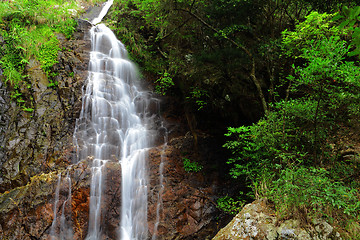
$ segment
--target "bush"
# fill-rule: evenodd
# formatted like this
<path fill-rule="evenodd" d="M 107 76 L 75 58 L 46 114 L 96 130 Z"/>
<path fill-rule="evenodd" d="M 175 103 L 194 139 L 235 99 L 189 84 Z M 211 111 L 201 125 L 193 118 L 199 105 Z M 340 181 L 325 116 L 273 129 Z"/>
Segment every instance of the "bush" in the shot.
<path fill-rule="evenodd" d="M 11 95 L 24 110 L 31 112 L 33 101 L 30 93 L 31 83 L 25 69 L 26 64 L 33 58 L 39 61 L 42 69 L 48 77 L 50 84 L 56 85 L 52 79 L 52 67 L 57 61 L 59 45 L 55 32 L 62 33 L 69 39 L 75 29 L 76 23 L 72 14 L 80 9 L 76 3 L 59 0 L 44 1 L 46 0 L 30 1 L 25 1 L 0 1 L 0 35 L 4 38 L 4 44 L 0 52 L 0 64 L 5 76 L 5 82 L 11 91 Z"/>
<path fill-rule="evenodd" d="M 240 212 L 243 207 L 246 201 L 239 198 L 235 199 L 228 196 L 223 196 L 225 197 L 218 198 L 217 201 L 217 207 L 221 210 L 229 214 L 234 215 L 235 215 Z"/>
<path fill-rule="evenodd" d="M 183 158 L 183 165 L 186 172 L 198 172 L 202 170 L 203 168 L 204 167 L 197 162 L 191 162 L 190 159 L 186 158 Z"/>
<path fill-rule="evenodd" d="M 273 182 L 271 188 L 267 193 L 267 197 L 274 202 L 278 211 L 282 215 L 289 215 L 289 213 L 298 213 L 299 209 L 306 210 L 307 213 L 316 217 L 331 217 L 334 210 L 339 210 L 346 214 L 358 219 L 360 210 L 359 192 L 355 189 L 347 187 L 341 182 L 335 182 L 328 177 L 329 172 L 322 168 L 316 168 L 312 167 L 308 168 L 302 167 L 298 168 L 289 168 L 282 170 L 278 179 Z"/>

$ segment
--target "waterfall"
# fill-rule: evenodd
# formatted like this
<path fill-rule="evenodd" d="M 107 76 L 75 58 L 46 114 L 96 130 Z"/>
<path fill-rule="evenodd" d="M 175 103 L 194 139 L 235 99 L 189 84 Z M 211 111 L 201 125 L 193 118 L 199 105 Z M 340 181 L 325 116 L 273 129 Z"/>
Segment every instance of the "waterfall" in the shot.
<path fill-rule="evenodd" d="M 55 239 L 66 240 L 73 239 L 73 233 L 71 224 L 69 219 L 71 219 L 71 179 L 69 173 L 70 168 L 67 171 L 65 180 L 63 181 L 62 180 L 61 174 L 58 174 L 58 178 L 56 190 L 55 195 L 54 214 L 54 218 L 50 230 L 51 240 L 57 240 Z M 58 219 L 57 216 L 59 211 L 58 206 L 60 199 L 60 193 L 62 185 L 60 184 L 63 182 L 66 184 L 64 190 L 67 191 L 67 199 L 63 203 L 61 209 L 60 223 L 57 222 Z"/>
<path fill-rule="evenodd" d="M 54 215 L 53 222 L 52 222 L 50 234 L 51 236 L 51 240 L 55 240 L 56 230 L 56 225 L 58 209 L 59 197 L 61 182 L 61 174 L 58 174 L 58 178 L 57 185 L 55 193 L 55 197 L 54 210 L 53 209 Z"/>
<path fill-rule="evenodd" d="M 152 240 L 156 240 L 158 233 L 158 228 L 160 221 L 160 212 L 163 206 L 162 205 L 162 195 L 164 191 L 164 173 L 163 175 L 165 161 L 167 144 L 168 138 L 168 133 L 166 128 L 164 126 L 163 128 L 165 133 L 164 134 L 164 143 L 163 148 L 161 154 L 161 159 L 159 167 L 159 190 L 157 198 L 156 215 L 156 216 L 153 233 L 152 238 Z"/>
<path fill-rule="evenodd" d="M 77 119 L 73 138 L 73 143 L 76 148 L 76 155 L 73 160 L 74 164 L 84 160 L 89 162 L 91 169 L 89 215 L 88 229 L 86 239 L 93 240 L 108 239 L 102 228 L 107 225 L 104 221 L 104 212 L 106 205 L 103 198 L 106 180 L 105 171 L 109 162 L 121 165 L 121 193 L 121 205 L 118 230 L 118 238 L 122 240 L 139 240 L 148 239 L 147 209 L 148 193 L 148 182 L 147 161 L 149 148 L 153 146 L 159 130 L 163 131 L 165 127 L 158 128 L 159 121 L 159 100 L 151 97 L 151 92 L 141 90 L 136 67 L 128 58 L 126 49 L 109 28 L 100 23 L 114 1 L 109 0 L 102 9 L 98 17 L 91 22 L 93 26 L 90 30 L 91 47 L 88 77 L 82 95 L 82 107 L 79 118 Z M 74 233 L 69 222 L 71 218 L 71 179 L 68 168 L 64 181 L 59 173 L 55 195 L 54 218 L 50 230 L 51 239 L 69 240 L 74 238 Z M 159 168 L 160 176 L 160 189 L 158 195 L 156 222 L 154 240 L 156 237 L 157 227 L 160 219 L 161 197 L 163 190 L 163 154 Z M 62 183 L 68 184 L 68 188 L 63 191 Z M 67 200 L 59 200 L 65 192 Z M 167 141 L 167 133 L 163 140 Z"/>
<path fill-rule="evenodd" d="M 118 40 L 110 29 L 100 22 L 112 4 L 112 0 L 106 3 L 98 17 L 92 21 L 93 26 L 90 31 L 91 43 L 89 70 L 85 91 L 83 93 L 81 116 L 77 119 L 74 135 L 74 144 L 77 148 L 77 161 L 87 159 L 91 161 L 91 178 L 89 220 L 87 240 L 103 239 L 102 225 L 102 207 L 106 165 L 109 161 L 118 162 L 121 166 L 121 213 L 119 231 L 120 240 L 140 240 L 148 238 L 147 210 L 148 179 L 147 160 L 148 150 L 151 146 L 156 135 L 156 129 L 154 119 L 156 114 L 148 110 L 154 106 L 158 109 L 159 100 L 152 98 L 150 93 L 140 89 L 137 71 L 133 63 L 128 59 L 126 50 L 123 44 Z"/>

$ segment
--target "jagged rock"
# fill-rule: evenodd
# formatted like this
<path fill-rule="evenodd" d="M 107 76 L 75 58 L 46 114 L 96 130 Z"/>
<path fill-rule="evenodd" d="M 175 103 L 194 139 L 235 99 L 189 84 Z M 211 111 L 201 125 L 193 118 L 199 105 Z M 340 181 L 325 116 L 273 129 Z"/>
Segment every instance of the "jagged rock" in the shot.
<path fill-rule="evenodd" d="M 2 104 L 1 121 L 4 118 L 1 137 L 0 162 L 0 193 L 13 188 L 26 185 L 29 181 L 31 177 L 41 173 L 46 173 L 67 165 L 62 161 L 68 159 L 71 154 L 72 148 L 71 144 L 74 124 L 81 108 L 81 89 L 87 76 L 87 67 L 89 59 L 88 52 L 90 48 L 90 41 L 84 38 L 84 29 L 78 29 L 75 39 L 67 40 L 60 34 L 58 37 L 61 43 L 58 59 L 59 63 L 54 66 L 54 70 L 58 73 L 57 77 L 51 81 L 57 81 L 59 85 L 55 89 L 48 87 L 49 81 L 39 64 L 35 59 L 31 59 L 26 69 L 31 79 L 31 87 L 34 111 L 30 113 L 25 112 L 13 102 L 6 101 L 6 106 Z M 8 99 L 5 95 L 4 90 L 1 91 L 0 99 Z"/>
<path fill-rule="evenodd" d="M 8 114 L 10 106 L 9 95 L 4 85 L 1 80 L 1 68 L 0 71 L 0 169 L 1 169 L 3 165 L 7 160 L 6 151 L 4 147 L 6 143 L 6 133 L 9 123 L 9 116 Z M 0 173 L 0 182 L 2 182 L 2 176 Z"/>
<path fill-rule="evenodd" d="M 57 186 L 59 173 L 64 177 L 66 173 L 64 169 L 62 172 L 52 172 L 32 177 L 28 184 L 0 194 L 0 219 L 3 219 L 0 223 L 1 227 L 0 236 L 1 239 L 48 239 L 48 233 L 51 229 L 51 227 L 54 217 L 54 212 L 55 190 Z M 78 164 L 69 170 L 73 179 L 72 191 L 75 200 L 73 206 L 73 217 L 78 211 L 79 207 L 78 200 L 81 193 L 88 191 L 90 171 L 88 167 L 88 163 L 85 161 Z M 59 198 L 58 211 L 60 211 L 62 203 L 67 199 L 67 192 L 68 186 L 64 186 L 65 183 L 61 182 L 62 186 L 60 191 Z"/>
<path fill-rule="evenodd" d="M 175 138 L 167 147 L 161 146 L 149 150 L 149 177 L 148 210 L 149 240 L 155 233 L 154 225 L 159 220 L 155 239 L 208 239 L 215 234 L 217 210 L 213 201 L 215 194 L 213 186 L 214 182 L 204 178 L 204 173 L 186 173 L 183 167 L 181 150 L 193 151 L 191 136 Z M 68 182 L 63 179 L 68 171 L 71 178 L 71 209 L 67 206 L 65 210 L 73 233 L 73 239 L 85 239 L 88 228 L 91 169 L 91 157 L 74 165 L 68 170 L 53 172 L 32 177 L 28 184 L 4 193 L 0 197 L 0 219 L 4 219 L 0 224 L 0 239 L 49 239 L 52 231 L 59 232 L 60 218 L 53 224 L 56 192 L 59 173 L 62 177 L 56 212 L 59 217 L 62 212 L 62 205 L 68 198 L 69 189 Z M 101 204 L 102 212 L 101 220 L 103 228 L 103 239 L 117 239 L 118 228 L 120 224 L 121 198 L 121 165 L 115 160 L 107 163 L 105 170 L 103 199 Z M 160 176 L 161 165 L 163 168 L 163 187 L 160 202 L 158 196 L 161 189 Z M 216 180 L 215 173 L 210 179 Z"/>
<path fill-rule="evenodd" d="M 157 235 L 157 239 L 186 239 L 189 237 L 203 239 L 207 237 L 207 228 L 212 228 L 212 234 L 214 234 L 217 213 L 216 206 L 213 200 L 215 197 L 215 193 L 212 187 L 216 178 L 205 180 L 203 173 L 188 173 L 184 171 L 181 150 L 191 151 L 193 143 L 193 139 L 188 136 L 179 137 L 171 140 L 168 146 L 163 151 L 162 146 L 150 150 L 150 184 L 151 188 L 149 198 L 149 229 L 151 234 L 154 235 L 154 226 L 156 222 L 156 210 L 160 185 L 159 184 L 159 173 L 161 165 L 161 154 L 163 154 L 163 173 L 164 177 L 161 208 Z M 203 231 L 204 235 L 198 234 Z"/>
<path fill-rule="evenodd" d="M 328 240 L 326 239 L 338 240 L 342 239 L 339 233 L 336 232 L 333 227 L 323 220 L 314 220 L 313 225 L 304 228 L 297 219 L 290 219 L 283 222 L 278 226 L 279 219 L 276 217 L 275 210 L 268 203 L 266 199 L 260 199 L 262 200 L 257 200 L 250 204 L 247 204 L 233 219 L 228 225 L 219 231 L 213 240 L 229 240 L 246 239 L 261 240 L 265 239 L 270 240 L 290 239 L 297 240 Z"/>
<path fill-rule="evenodd" d="M 71 205 L 65 205 L 66 219 L 73 234 L 73 239 L 85 239 L 88 229 L 90 193 L 90 159 L 86 159 L 66 170 L 73 161 L 74 149 L 72 142 L 75 123 L 81 108 L 81 90 L 87 77 L 90 43 L 87 38 L 86 33 L 91 24 L 86 21 L 79 20 L 78 30 L 74 35 L 74 39 L 68 41 L 61 33 L 57 36 L 61 44 L 57 63 L 53 68 L 58 74 L 53 80 L 59 83 L 55 89 L 48 86 L 50 81 L 33 58 L 26 67 L 31 79 L 31 90 L 34 101 L 34 111 L 30 113 L 23 112 L 15 103 L 10 104 L 6 91 L 1 88 L 0 103 L 2 112 L 0 124 L 4 123 L 0 129 L 4 133 L 0 138 L 1 147 L 0 152 L 0 239 L 49 239 L 51 234 L 59 232 L 60 218 L 55 218 L 55 214 L 61 215 L 63 205 L 69 197 L 69 183 L 64 180 L 60 181 L 58 201 L 55 202 L 59 173 L 63 180 L 68 170 L 71 180 Z M 171 127 L 172 132 L 177 132 L 166 148 L 159 146 L 149 150 L 149 185 L 148 200 L 149 238 L 156 234 L 157 239 L 208 239 L 214 235 L 217 230 L 217 220 L 218 212 L 214 203 L 216 192 L 221 189 L 218 177 L 219 170 L 204 166 L 204 172 L 196 173 L 188 173 L 184 171 L 182 158 L 185 156 L 202 163 L 215 162 L 216 157 L 211 154 L 213 147 L 209 136 L 199 134 L 195 140 L 190 133 L 180 137 L 183 132 L 182 127 Z M 101 220 L 104 239 L 116 239 L 120 220 L 121 190 L 121 165 L 115 160 L 107 163 L 106 168 Z M 163 172 L 164 180 L 160 183 L 160 172 Z M 155 228 L 158 218 L 159 220 L 157 228 Z M 162 198 L 158 198 L 160 191 Z"/>

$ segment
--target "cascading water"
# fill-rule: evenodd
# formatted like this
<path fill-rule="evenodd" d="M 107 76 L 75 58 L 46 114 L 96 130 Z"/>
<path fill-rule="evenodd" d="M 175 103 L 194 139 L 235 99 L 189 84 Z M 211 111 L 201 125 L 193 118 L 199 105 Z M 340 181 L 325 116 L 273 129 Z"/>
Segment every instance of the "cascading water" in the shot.
<path fill-rule="evenodd" d="M 156 215 L 156 217 L 153 231 L 152 240 L 156 240 L 158 233 L 158 227 L 160 223 L 160 212 L 163 206 L 161 205 L 163 204 L 162 199 L 162 195 L 164 191 L 164 173 L 163 175 L 165 160 L 166 154 L 165 152 L 167 147 L 167 143 L 168 137 L 167 129 L 163 127 L 165 133 L 164 136 L 164 143 L 163 148 L 161 154 L 161 159 L 159 167 L 159 187 L 160 187 L 157 198 Z"/>
<path fill-rule="evenodd" d="M 104 172 L 108 161 L 118 161 L 121 166 L 122 183 L 121 191 L 121 223 L 119 227 L 119 236 L 121 240 L 138 240 L 147 239 L 148 232 L 147 219 L 147 191 L 148 181 L 146 161 L 148 149 L 153 141 L 152 136 L 157 135 L 152 133 L 149 129 L 153 128 L 153 116 L 149 110 L 149 105 L 158 104 L 157 99 L 150 99 L 148 92 L 139 91 L 136 67 L 128 60 L 126 50 L 122 43 L 117 39 L 112 31 L 103 24 L 98 24 L 111 6 L 112 1 L 108 1 L 97 19 L 92 20 L 94 25 L 90 31 L 92 47 L 90 55 L 89 74 L 85 93 L 83 93 L 83 102 L 81 114 L 77 121 L 74 136 L 74 143 L 77 147 L 77 160 L 92 159 L 89 222 L 87 240 L 102 239 L 102 199 L 104 184 Z"/>
<path fill-rule="evenodd" d="M 73 234 L 71 224 L 69 220 L 71 217 L 71 186 L 72 186 L 70 177 L 69 172 L 70 168 L 67 171 L 65 180 L 63 182 L 62 180 L 61 174 L 58 174 L 58 180 L 55 195 L 54 214 L 54 218 L 50 230 L 51 240 L 55 240 L 59 239 L 62 240 L 66 240 L 73 239 Z M 63 190 L 67 192 L 67 198 L 62 204 L 61 211 L 60 222 L 56 221 L 58 220 L 57 216 L 58 212 L 58 206 L 60 199 L 60 194 L 62 183 L 64 183 L 65 189 Z"/>

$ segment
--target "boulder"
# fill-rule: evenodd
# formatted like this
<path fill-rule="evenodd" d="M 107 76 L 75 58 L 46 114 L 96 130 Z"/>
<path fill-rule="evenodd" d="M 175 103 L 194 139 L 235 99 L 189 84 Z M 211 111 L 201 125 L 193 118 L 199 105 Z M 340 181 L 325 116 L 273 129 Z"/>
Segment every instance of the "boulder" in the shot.
<path fill-rule="evenodd" d="M 235 240 L 246 239 L 261 240 L 265 239 L 270 240 L 288 239 L 299 240 L 338 240 L 342 239 L 339 233 L 325 221 L 320 219 L 314 220 L 312 225 L 306 226 L 303 226 L 298 219 L 289 219 L 281 222 L 277 217 L 275 211 L 266 199 L 260 199 L 244 206 L 244 207 L 232 220 L 228 225 L 219 231 L 213 239 L 214 240 Z"/>

